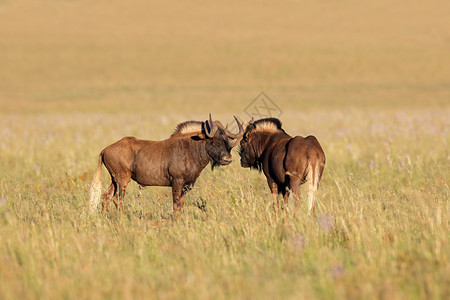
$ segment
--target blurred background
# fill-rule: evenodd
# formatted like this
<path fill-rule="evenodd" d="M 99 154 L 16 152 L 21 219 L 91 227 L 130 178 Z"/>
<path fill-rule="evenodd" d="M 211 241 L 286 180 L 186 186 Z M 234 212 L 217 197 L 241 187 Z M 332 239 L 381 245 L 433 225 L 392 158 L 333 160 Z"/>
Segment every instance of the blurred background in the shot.
<path fill-rule="evenodd" d="M 449 295 L 448 241 L 450 152 L 450 0 L 286 0 L 273 1 L 126 0 L 0 0 L 0 299 L 148 299 L 150 294 L 163 299 L 444 299 Z M 206 120 L 209 114 L 227 124 L 235 114 L 243 120 L 271 115 L 281 118 L 285 131 L 293 135 L 315 135 L 326 153 L 327 161 L 316 203 L 317 218 L 307 216 L 306 204 L 290 209 L 283 221 L 275 219 L 269 188 L 263 175 L 240 167 L 238 154 L 233 150 L 234 163 L 224 168 L 205 168 L 187 199 L 181 221 L 172 221 L 171 189 L 151 187 L 143 191 L 133 182 L 128 186 L 123 215 L 113 210 L 103 217 L 87 215 L 89 187 L 100 150 L 127 135 L 154 140 L 167 139 L 178 123 L 188 120 Z M 109 182 L 108 172 L 103 168 L 103 189 Z"/>
<path fill-rule="evenodd" d="M 292 109 L 305 111 L 318 108 L 416 106 L 440 106 L 449 102 L 450 88 L 450 2 L 443 0 L 356 1 L 304 0 L 207 2 L 203 1 L 107 0 L 44 0 L 40 1 L 0 0 L 0 103 L 2 112 L 96 111 L 101 112 L 158 112 L 170 115 L 172 111 L 182 109 L 181 117 L 201 117 L 208 112 L 223 112 L 227 117 L 240 112 L 263 90 L 284 112 Z"/>

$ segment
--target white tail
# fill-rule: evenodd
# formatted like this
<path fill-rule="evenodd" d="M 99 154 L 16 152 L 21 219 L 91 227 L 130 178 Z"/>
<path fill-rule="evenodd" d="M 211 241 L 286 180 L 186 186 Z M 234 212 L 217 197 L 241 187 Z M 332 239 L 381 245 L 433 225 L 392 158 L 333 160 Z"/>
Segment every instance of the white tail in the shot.
<path fill-rule="evenodd" d="M 316 162 L 314 168 L 311 163 L 309 163 L 308 168 L 307 180 L 309 188 L 308 191 L 308 209 L 310 213 L 314 208 L 315 201 L 315 197 L 314 195 L 315 193 L 318 189 L 320 177 L 319 162 Z"/>
<path fill-rule="evenodd" d="M 90 213 L 93 214 L 96 210 L 101 200 L 101 182 L 102 160 L 102 154 L 99 154 L 98 166 L 94 174 L 94 175 L 90 190 Z"/>

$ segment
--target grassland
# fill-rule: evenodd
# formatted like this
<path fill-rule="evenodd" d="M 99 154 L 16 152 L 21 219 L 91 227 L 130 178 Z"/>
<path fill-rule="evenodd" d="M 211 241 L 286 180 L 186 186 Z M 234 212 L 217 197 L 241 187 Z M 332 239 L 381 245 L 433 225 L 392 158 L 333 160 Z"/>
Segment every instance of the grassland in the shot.
<path fill-rule="evenodd" d="M 450 22 L 446 12 L 450 7 L 446 1 L 267 1 L 210 3 L 165 1 L 70 1 L 48 0 L 39 2 L 2 0 L 0 4 L 0 299 L 58 299 L 62 298 L 125 299 L 236 299 L 448 299 L 450 295 L 449 234 Z M 295 218 L 292 206 L 284 220 L 275 218 L 264 176 L 239 167 L 237 152 L 232 165 L 211 171 L 207 167 L 188 196 L 183 216 L 175 221 L 172 217 L 170 189 L 157 187 L 140 190 L 135 183 L 130 185 L 122 215 L 113 211 L 107 216 L 87 214 L 88 189 L 98 153 L 109 144 L 128 134 L 147 139 L 165 139 L 179 122 L 191 119 L 204 120 L 209 112 L 224 122 L 231 121 L 233 114 L 245 117 L 244 109 L 263 90 L 283 111 L 281 119 L 287 132 L 300 135 L 314 134 L 321 142 L 328 160 L 319 192 L 316 217 L 307 216 L 305 203 Z M 108 178 L 104 168 L 103 183 L 105 188 Z"/>

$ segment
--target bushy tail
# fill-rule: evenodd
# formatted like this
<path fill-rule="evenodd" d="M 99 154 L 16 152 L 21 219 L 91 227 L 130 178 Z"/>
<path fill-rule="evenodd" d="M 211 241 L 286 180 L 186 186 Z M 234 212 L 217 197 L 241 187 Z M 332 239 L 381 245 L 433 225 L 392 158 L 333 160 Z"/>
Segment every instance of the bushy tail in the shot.
<path fill-rule="evenodd" d="M 318 189 L 320 181 L 324 166 L 324 162 L 320 161 L 315 161 L 314 165 L 310 162 L 308 166 L 308 170 L 307 179 L 309 188 L 308 191 L 308 209 L 310 212 L 314 209 L 315 201 L 315 193 Z"/>
<path fill-rule="evenodd" d="M 98 166 L 94 174 L 94 175 L 90 190 L 90 213 L 93 214 L 96 210 L 101 200 L 101 183 L 102 161 L 102 153 L 99 155 Z"/>

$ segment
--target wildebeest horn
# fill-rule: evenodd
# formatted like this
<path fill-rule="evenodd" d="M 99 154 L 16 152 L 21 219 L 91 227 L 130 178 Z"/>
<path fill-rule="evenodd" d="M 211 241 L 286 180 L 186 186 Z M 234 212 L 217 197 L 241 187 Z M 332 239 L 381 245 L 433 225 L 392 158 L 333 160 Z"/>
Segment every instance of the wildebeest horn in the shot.
<path fill-rule="evenodd" d="M 243 129 L 241 124 L 235 116 L 234 117 L 235 119 L 239 128 L 239 132 L 235 134 L 234 134 L 228 130 L 228 124 L 225 128 L 223 125 L 220 121 L 214 121 L 215 126 L 216 126 L 224 131 L 224 132 L 227 136 L 228 137 L 232 139 L 239 138 L 243 133 L 244 129 Z"/>
<path fill-rule="evenodd" d="M 244 131 L 245 131 L 249 125 L 253 124 L 255 120 L 254 121 L 254 117 L 253 116 L 251 120 L 247 122 L 248 121 L 244 121 L 242 127 L 243 125 Z"/>
<path fill-rule="evenodd" d="M 235 115 L 234 117 L 239 129 L 239 131 L 237 134 L 233 134 L 227 130 L 228 131 L 227 134 L 230 138 L 235 139 L 236 139 L 230 146 L 233 148 L 235 146 L 239 143 L 243 136 L 245 131 L 242 125 L 236 117 Z"/>
<path fill-rule="evenodd" d="M 244 129 L 238 119 L 234 116 L 235 119 L 237 123 L 239 130 L 239 132 L 235 134 L 229 131 L 227 127 L 224 127 L 222 123 L 219 121 L 212 121 L 211 114 L 209 114 L 209 121 L 206 121 L 207 126 L 205 126 L 205 132 L 208 137 L 211 138 L 215 135 L 216 132 L 219 128 L 222 129 L 227 136 L 228 137 L 232 139 L 237 139 L 238 142 L 242 136 L 244 133 Z M 233 148 L 236 143 L 237 142 L 233 143 Z"/>
<path fill-rule="evenodd" d="M 211 112 L 209 115 L 209 121 L 207 121 L 205 122 L 207 126 L 205 126 L 205 132 L 208 137 L 211 138 L 214 136 L 218 128 L 218 127 L 215 126 L 214 121 L 213 123 L 211 116 Z"/>
<path fill-rule="evenodd" d="M 240 138 L 242 135 L 243 137 L 244 130 L 241 123 L 240 123 L 238 119 L 234 116 L 234 118 L 238 126 L 239 130 L 240 131 L 236 134 L 231 133 L 226 127 L 224 130 L 227 136 L 233 139 Z"/>

